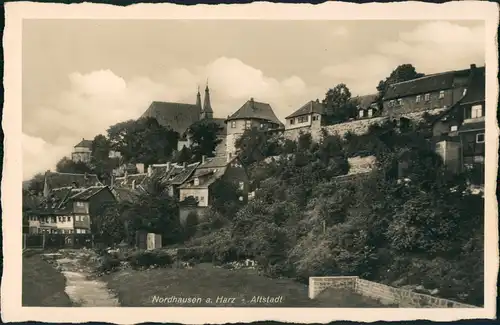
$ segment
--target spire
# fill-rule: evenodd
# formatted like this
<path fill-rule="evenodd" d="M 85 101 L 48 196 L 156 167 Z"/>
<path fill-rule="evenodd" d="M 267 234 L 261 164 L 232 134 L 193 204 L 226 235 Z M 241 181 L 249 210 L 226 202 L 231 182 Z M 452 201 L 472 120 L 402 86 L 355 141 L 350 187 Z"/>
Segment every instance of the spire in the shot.
<path fill-rule="evenodd" d="M 201 100 L 200 88 L 198 85 L 197 97 L 196 102 L 196 106 L 200 109 L 200 113 L 202 111 Z"/>
<path fill-rule="evenodd" d="M 202 115 L 202 120 L 203 118 L 207 118 L 209 119 L 213 118 L 213 112 L 210 101 L 210 96 L 208 84 L 208 78 L 205 90 L 205 95 L 203 108 Z"/>
<path fill-rule="evenodd" d="M 47 179 L 48 174 L 48 170 L 45 174 L 44 181 L 43 196 L 46 198 L 48 198 L 50 193 L 50 190 Z"/>

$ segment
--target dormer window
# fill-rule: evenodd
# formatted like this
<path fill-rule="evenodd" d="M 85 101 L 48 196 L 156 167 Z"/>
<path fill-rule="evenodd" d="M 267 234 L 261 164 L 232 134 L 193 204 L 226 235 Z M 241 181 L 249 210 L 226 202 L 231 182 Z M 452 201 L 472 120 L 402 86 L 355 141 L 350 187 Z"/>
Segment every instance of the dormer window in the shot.
<path fill-rule="evenodd" d="M 198 186 L 199 184 L 199 179 L 200 178 L 196 177 L 193 182 L 194 186 Z"/>

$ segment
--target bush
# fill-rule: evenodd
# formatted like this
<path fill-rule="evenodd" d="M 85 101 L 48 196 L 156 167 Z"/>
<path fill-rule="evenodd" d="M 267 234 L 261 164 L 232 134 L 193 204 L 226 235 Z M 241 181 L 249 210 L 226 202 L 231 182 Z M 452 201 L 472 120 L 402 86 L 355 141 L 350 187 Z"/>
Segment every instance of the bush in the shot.
<path fill-rule="evenodd" d="M 110 255 L 104 255 L 99 258 L 99 264 L 97 268 L 98 272 L 110 272 L 116 269 L 120 264 L 120 260 Z"/>
<path fill-rule="evenodd" d="M 135 269 L 148 268 L 153 266 L 164 267 L 169 266 L 173 264 L 173 259 L 170 255 L 165 252 L 157 251 L 143 251 L 137 252 L 132 254 L 127 258 L 130 263 L 131 267 Z"/>

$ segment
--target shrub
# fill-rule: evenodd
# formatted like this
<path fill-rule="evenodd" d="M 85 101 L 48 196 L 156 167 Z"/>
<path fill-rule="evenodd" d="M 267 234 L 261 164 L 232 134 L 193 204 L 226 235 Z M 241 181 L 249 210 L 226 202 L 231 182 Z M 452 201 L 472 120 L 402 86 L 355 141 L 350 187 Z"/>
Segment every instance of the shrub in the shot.
<path fill-rule="evenodd" d="M 170 255 L 165 252 L 159 251 L 142 251 L 133 253 L 127 258 L 130 263 L 131 267 L 135 269 L 146 268 L 153 266 L 165 267 L 173 264 L 173 259 Z"/>
<path fill-rule="evenodd" d="M 99 264 L 97 268 L 98 272 L 110 272 L 116 269 L 120 264 L 120 260 L 110 255 L 104 255 L 99 258 Z"/>

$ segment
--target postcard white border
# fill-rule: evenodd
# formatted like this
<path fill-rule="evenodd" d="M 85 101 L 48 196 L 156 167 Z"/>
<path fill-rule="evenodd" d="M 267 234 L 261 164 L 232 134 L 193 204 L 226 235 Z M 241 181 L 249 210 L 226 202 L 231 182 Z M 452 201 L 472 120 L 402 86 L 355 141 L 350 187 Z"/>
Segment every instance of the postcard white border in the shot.
<path fill-rule="evenodd" d="M 146 322 L 167 322 L 191 324 L 210 323 L 247 322 L 268 320 L 303 323 L 323 323 L 338 320 L 363 321 L 386 321 L 423 319 L 437 321 L 495 318 L 496 302 L 496 283 L 498 268 L 498 209 L 495 191 L 497 170 L 498 127 L 496 121 L 498 86 L 496 75 L 498 67 L 496 35 L 499 18 L 499 6 L 491 2 L 462 1 L 437 4 L 415 2 L 355 4 L 351 3 L 327 3 L 319 5 L 258 3 L 235 5 L 211 5 L 181 6 L 169 4 L 140 4 L 124 7 L 89 3 L 68 5 L 21 2 L 6 4 L 6 26 L 4 36 L 5 71 L 4 75 L 5 95 L 3 119 L 5 157 L 2 184 L 4 277 L 1 290 L 2 306 L 2 318 L 4 322 L 33 320 L 48 322 L 76 322 L 99 321 L 126 324 Z M 20 223 L 22 195 L 21 112 L 22 67 L 21 62 L 22 19 L 246 19 L 291 20 L 484 20 L 486 29 L 487 97 L 486 143 L 485 226 L 485 307 L 476 309 L 391 309 L 317 308 L 127 308 L 49 308 L 21 307 L 21 230 Z"/>

